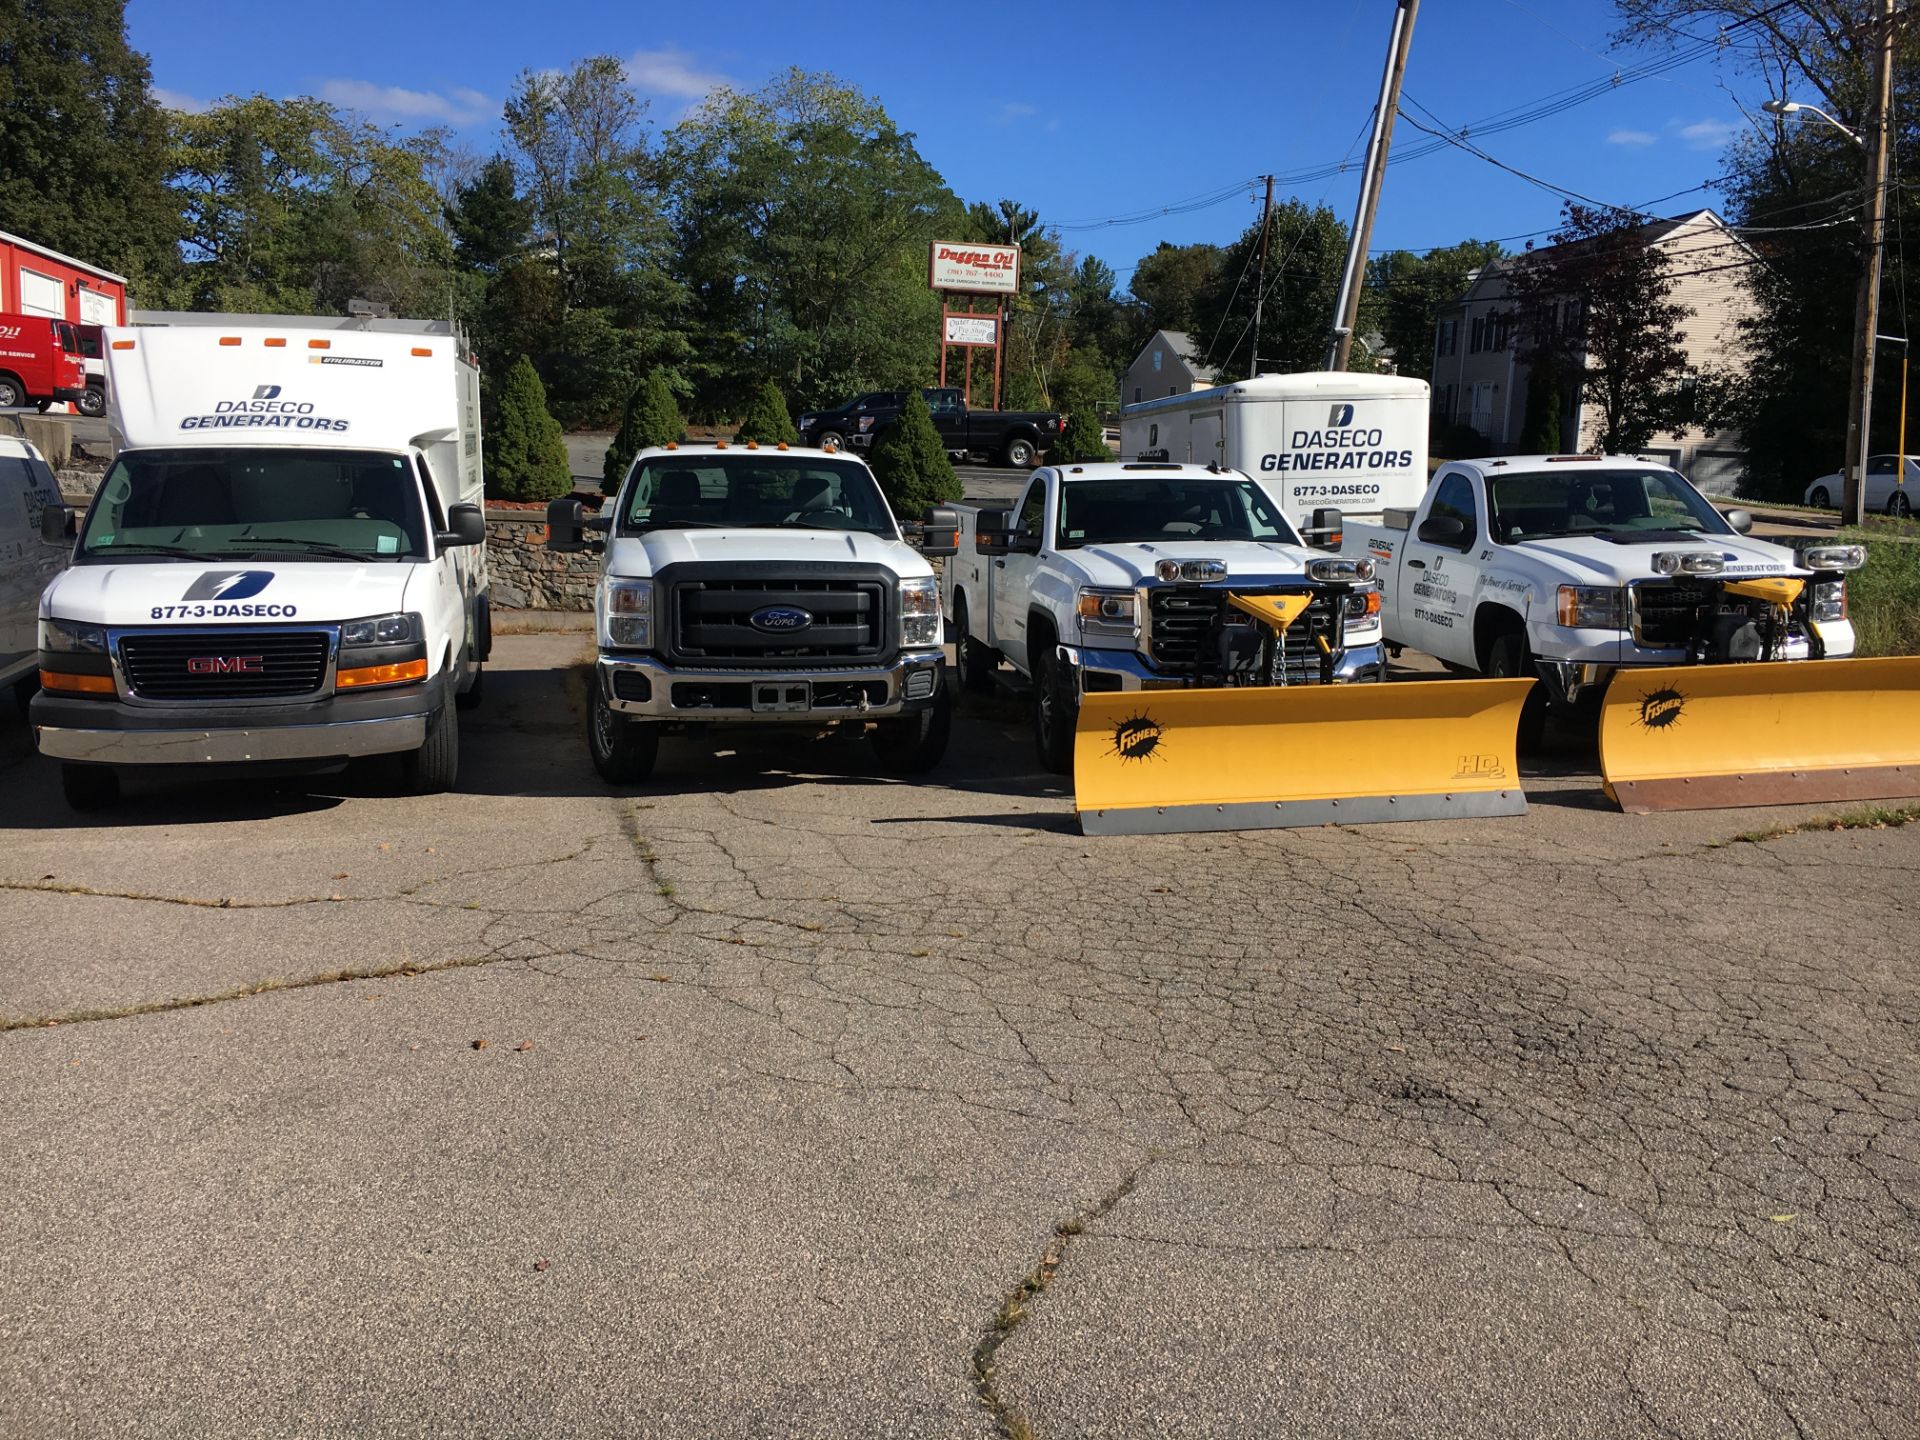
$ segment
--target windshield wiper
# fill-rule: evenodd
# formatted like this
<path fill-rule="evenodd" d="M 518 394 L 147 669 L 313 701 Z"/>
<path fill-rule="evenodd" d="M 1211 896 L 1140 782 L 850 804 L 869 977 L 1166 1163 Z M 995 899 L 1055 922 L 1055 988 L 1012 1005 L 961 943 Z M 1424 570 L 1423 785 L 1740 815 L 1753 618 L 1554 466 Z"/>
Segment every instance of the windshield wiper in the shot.
<path fill-rule="evenodd" d="M 212 558 L 216 552 L 192 549 L 174 545 L 144 542 L 124 545 L 110 544 L 94 548 L 83 549 L 82 555 L 87 558 L 145 554 L 179 556 L 194 559 Z"/>
<path fill-rule="evenodd" d="M 244 543 L 250 545 L 258 543 L 296 545 L 309 553 L 358 562 L 373 560 L 384 557 L 301 537 L 270 537 L 250 536 L 244 538 Z M 401 559 L 400 553 L 396 552 L 384 558 Z"/>
<path fill-rule="evenodd" d="M 644 532 L 648 531 L 697 528 L 715 529 L 728 527 L 720 523 L 693 520 L 637 523 L 632 526 L 633 532 Z"/>

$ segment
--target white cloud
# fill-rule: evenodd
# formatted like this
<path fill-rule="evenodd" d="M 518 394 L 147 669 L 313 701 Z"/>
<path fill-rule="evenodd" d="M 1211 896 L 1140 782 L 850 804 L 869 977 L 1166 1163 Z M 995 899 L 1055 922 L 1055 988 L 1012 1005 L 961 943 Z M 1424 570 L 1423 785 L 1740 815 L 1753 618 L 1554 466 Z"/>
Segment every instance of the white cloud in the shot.
<path fill-rule="evenodd" d="M 337 78 L 324 81 L 317 97 L 345 109 L 354 110 L 378 121 L 442 123 L 458 127 L 480 122 L 497 115 L 498 105 L 486 95 L 470 88 L 454 87 L 449 94 L 382 85 L 360 80 Z"/>
<path fill-rule="evenodd" d="M 1743 128 L 1738 123 L 1720 120 L 1709 119 L 1695 122 L 1681 126 L 1677 133 L 1692 149 L 1705 151 L 1721 149 Z"/>
<path fill-rule="evenodd" d="M 150 91 L 154 102 L 164 109 L 191 114 L 198 114 L 210 109 L 212 103 L 183 92 L 156 86 Z"/>
<path fill-rule="evenodd" d="M 1610 132 L 1606 138 L 1607 144 L 1635 147 L 1643 147 L 1657 143 L 1657 137 L 1649 132 L 1630 129 L 1617 129 Z"/>
<path fill-rule="evenodd" d="M 1031 118 L 1037 114 L 1037 109 L 1032 105 L 1024 102 L 1010 101 L 1001 103 L 996 113 L 997 122 L 1004 125 L 1022 119 Z"/>
<path fill-rule="evenodd" d="M 662 49 L 636 51 L 624 61 L 628 81 L 642 94 L 699 100 L 714 90 L 734 84 L 731 78 L 723 73 L 699 67 L 691 54 L 670 46 Z"/>

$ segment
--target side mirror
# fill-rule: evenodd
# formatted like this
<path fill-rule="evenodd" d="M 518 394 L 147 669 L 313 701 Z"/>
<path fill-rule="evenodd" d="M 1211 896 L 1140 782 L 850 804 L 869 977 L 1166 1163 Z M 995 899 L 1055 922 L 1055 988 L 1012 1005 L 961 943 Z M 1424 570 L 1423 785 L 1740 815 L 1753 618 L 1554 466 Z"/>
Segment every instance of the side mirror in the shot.
<path fill-rule="evenodd" d="M 958 552 L 959 517 L 955 511 L 946 507 L 931 507 L 926 511 L 922 524 L 920 547 L 923 554 L 934 557 L 955 556 Z"/>
<path fill-rule="evenodd" d="M 547 548 L 563 552 L 576 552 L 586 549 L 584 510 L 580 500 L 564 497 L 549 502 L 547 513 L 548 534 L 546 542 Z"/>
<path fill-rule="evenodd" d="M 50 544 L 63 545 L 69 544 L 73 538 L 73 528 L 74 512 L 71 507 L 58 503 L 48 503 L 43 508 L 41 518 L 41 533 L 43 541 Z"/>
<path fill-rule="evenodd" d="M 983 509 L 977 514 L 975 546 L 977 553 L 989 555 L 1005 555 L 1009 548 L 1008 540 L 1012 528 L 1013 512 L 1009 509 Z"/>
<path fill-rule="evenodd" d="M 1466 533 L 1466 524 L 1456 516 L 1430 516 L 1417 528 L 1416 537 L 1421 543 L 1459 549 L 1462 538 Z"/>
<path fill-rule="evenodd" d="M 1036 554 L 1040 548 L 1040 537 L 1022 529 L 1016 528 L 1009 531 L 1007 537 L 1007 548 L 1010 553 L 1027 554 Z"/>
<path fill-rule="evenodd" d="M 1743 509 L 1733 509 L 1726 512 L 1724 517 L 1735 532 L 1744 535 L 1750 533 L 1754 522 L 1753 516 L 1750 511 Z"/>
<path fill-rule="evenodd" d="M 1343 513 L 1338 507 L 1318 507 L 1313 510 L 1310 523 L 1304 538 L 1309 546 L 1330 550 L 1339 550 L 1343 540 Z"/>
<path fill-rule="evenodd" d="M 440 548 L 448 548 L 478 545 L 484 542 L 486 533 L 484 514 L 480 506 L 469 503 L 457 503 L 449 507 L 447 514 L 449 529 L 435 536 Z"/>

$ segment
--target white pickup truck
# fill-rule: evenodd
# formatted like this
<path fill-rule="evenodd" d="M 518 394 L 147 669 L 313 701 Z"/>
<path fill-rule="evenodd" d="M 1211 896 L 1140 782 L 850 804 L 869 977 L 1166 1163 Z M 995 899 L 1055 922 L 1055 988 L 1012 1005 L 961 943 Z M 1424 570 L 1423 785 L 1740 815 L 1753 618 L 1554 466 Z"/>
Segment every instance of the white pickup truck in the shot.
<path fill-rule="evenodd" d="M 1865 561 L 1861 546 L 1831 545 L 1795 550 L 1747 537 L 1752 517 L 1737 509 L 1723 516 L 1681 476 L 1665 466 L 1628 457 L 1516 456 L 1447 463 L 1437 472 L 1416 511 L 1388 511 L 1381 525 L 1346 524 L 1342 553 L 1377 562 L 1383 588 L 1387 641 L 1427 653 L 1458 670 L 1498 677 L 1543 678 L 1522 724 L 1523 740 L 1536 740 L 1548 703 L 1566 706 L 1597 700 L 1617 667 L 1845 657 L 1854 651 L 1844 574 Z M 1751 582 L 1771 577 L 1789 581 L 1770 597 Z"/>
<path fill-rule="evenodd" d="M 1165 462 L 1112 462 L 1037 469 L 1014 510 L 960 508 L 960 554 L 944 568 L 943 603 L 957 644 L 962 685 L 973 691 L 991 690 L 1002 660 L 1032 680 L 1036 743 L 1042 764 L 1059 774 L 1071 770 L 1078 700 L 1083 693 L 1212 686 L 1334 683 L 1384 678 L 1379 596 L 1371 562 L 1318 553 L 1305 545 L 1271 492 L 1232 468 Z M 1227 602 L 1230 596 L 1308 596 L 1307 606 L 1276 645 L 1269 630 Z M 1316 516 L 1329 531 L 1339 528 L 1337 511 Z"/>
<path fill-rule="evenodd" d="M 926 555 L 952 555 L 957 520 L 951 511 L 931 510 L 912 547 L 865 463 L 836 450 L 721 443 L 643 449 L 603 514 L 589 520 L 576 500 L 558 499 L 549 506 L 550 546 L 563 551 L 604 548 L 595 606 L 598 655 L 588 706 L 588 739 L 595 768 L 608 784 L 636 783 L 652 773 L 662 731 L 732 725 L 866 728 L 883 767 L 905 773 L 925 772 L 943 758 L 953 703 L 945 683 L 938 589 Z"/>

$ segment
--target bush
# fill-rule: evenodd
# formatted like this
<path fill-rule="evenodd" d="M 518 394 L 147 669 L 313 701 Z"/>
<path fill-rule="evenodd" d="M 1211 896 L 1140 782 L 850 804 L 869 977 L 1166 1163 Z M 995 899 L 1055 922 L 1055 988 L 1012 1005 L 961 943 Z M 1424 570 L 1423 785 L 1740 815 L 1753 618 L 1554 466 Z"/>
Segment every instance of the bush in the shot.
<path fill-rule="evenodd" d="M 1849 612 L 1856 631 L 1857 653 L 1863 656 L 1920 655 L 1920 527 L 1908 522 L 1874 520 L 1863 528 L 1844 528 L 1835 537 L 1836 542 L 1865 544 L 1868 563 L 1848 577 Z"/>
<path fill-rule="evenodd" d="M 916 522 L 928 507 L 960 498 L 962 488 L 943 443 L 932 422 L 930 409 L 920 390 L 912 390 L 898 416 L 874 439 L 869 462 L 898 519 Z"/>
<path fill-rule="evenodd" d="M 1090 407 L 1070 411 L 1062 436 L 1048 456 L 1049 462 L 1055 464 L 1112 460 L 1113 454 L 1105 440 L 1103 428 L 1096 413 Z"/>
<path fill-rule="evenodd" d="M 523 355 L 509 371 L 499 393 L 495 426 L 485 448 L 486 492 L 496 498 L 519 501 L 546 501 L 566 495 L 572 491 L 572 479 L 561 428 L 548 409 L 545 388 L 530 361 Z"/>
<path fill-rule="evenodd" d="M 1047 456 L 1050 463 L 1111 460 L 1114 454 L 1107 446 L 1099 416 L 1100 408 L 1113 404 L 1114 382 L 1110 373 L 1092 356 L 1076 350 L 1065 366 L 1056 392 L 1062 409 L 1067 413 L 1067 423 L 1061 439 Z"/>
<path fill-rule="evenodd" d="M 1488 453 L 1486 438 L 1471 426 L 1458 423 L 1443 425 L 1433 436 L 1431 442 L 1433 454 L 1444 459 L 1461 459 L 1482 457 Z"/>
<path fill-rule="evenodd" d="M 784 396 L 776 383 L 769 378 L 753 395 L 735 436 L 736 442 L 754 441 L 763 444 L 798 443 L 798 433 L 789 414 Z"/>
<path fill-rule="evenodd" d="M 603 468 L 602 492 L 609 495 L 616 493 L 633 458 L 643 449 L 679 441 L 684 435 L 685 425 L 666 374 L 656 368 L 634 389 L 627 402 L 621 426 L 607 452 Z"/>

